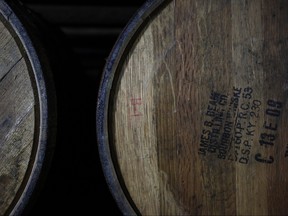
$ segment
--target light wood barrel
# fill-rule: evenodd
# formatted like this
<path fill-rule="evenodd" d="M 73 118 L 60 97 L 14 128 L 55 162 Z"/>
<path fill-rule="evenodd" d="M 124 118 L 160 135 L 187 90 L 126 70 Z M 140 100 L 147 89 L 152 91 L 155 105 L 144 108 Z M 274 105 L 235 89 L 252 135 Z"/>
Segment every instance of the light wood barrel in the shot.
<path fill-rule="evenodd" d="M 116 43 L 106 64 L 99 93 L 97 112 L 97 131 L 101 160 L 108 184 L 123 214 L 158 215 L 287 215 L 288 183 L 288 135 L 287 131 L 288 67 L 288 1 L 274 0 L 253 0 L 245 1 L 223 0 L 176 0 L 172 1 L 148 1 L 129 23 Z"/>
<path fill-rule="evenodd" d="M 18 5 L 11 2 L 8 4 L 2 0 L 0 2 L 0 215 L 18 215 L 22 213 L 32 198 L 38 186 L 47 162 L 52 153 L 52 146 L 48 147 L 48 143 L 52 143 L 55 126 L 53 122 L 54 116 L 53 110 L 54 104 L 50 103 L 53 96 L 50 96 L 52 87 L 47 87 L 52 81 L 47 82 L 51 77 L 47 76 L 49 69 L 48 62 L 44 61 L 44 54 L 40 56 L 40 47 L 36 36 L 32 36 L 29 31 L 36 27 L 31 27 L 33 23 L 26 15 L 26 11 Z"/>

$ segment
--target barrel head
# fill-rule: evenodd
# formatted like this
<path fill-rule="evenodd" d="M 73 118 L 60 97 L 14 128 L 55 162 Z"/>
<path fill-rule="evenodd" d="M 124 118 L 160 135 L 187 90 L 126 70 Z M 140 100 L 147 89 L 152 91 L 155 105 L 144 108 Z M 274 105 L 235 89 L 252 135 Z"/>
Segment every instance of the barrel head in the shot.
<path fill-rule="evenodd" d="M 221 0 L 217 1 L 201 0 L 175 0 L 173 1 L 148 1 L 138 12 L 127 26 L 115 45 L 105 67 L 99 94 L 97 112 L 97 133 L 100 153 L 104 172 L 112 193 L 124 214 L 161 215 L 287 215 L 288 181 L 288 136 L 287 130 L 288 48 L 288 1 L 239 1 Z"/>
<path fill-rule="evenodd" d="M 38 184 L 48 153 L 48 140 L 52 139 L 50 116 L 48 113 L 49 93 L 47 93 L 47 82 L 43 72 L 45 67 L 39 59 L 39 54 L 36 50 L 31 38 L 31 34 L 22 23 L 23 16 L 18 16 L 10 6 L 5 1 L 0 1 L 0 215 L 16 215 L 21 214 L 26 206 L 29 202 Z"/>

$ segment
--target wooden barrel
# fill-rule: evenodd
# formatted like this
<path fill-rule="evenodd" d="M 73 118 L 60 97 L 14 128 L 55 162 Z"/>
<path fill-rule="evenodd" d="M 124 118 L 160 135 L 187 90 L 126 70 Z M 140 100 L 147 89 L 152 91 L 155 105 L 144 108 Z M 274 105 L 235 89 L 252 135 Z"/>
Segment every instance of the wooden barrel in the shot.
<path fill-rule="evenodd" d="M 9 4 L 1 0 L 0 3 L 0 215 L 18 215 L 22 213 L 32 198 L 39 186 L 40 179 L 43 179 L 43 172 L 48 166 L 48 158 L 50 158 L 52 153 L 52 144 L 54 140 L 55 118 L 52 85 L 52 79 L 49 74 L 50 74 L 48 61 L 45 60 L 45 56 L 40 45 L 40 41 L 32 31 L 36 29 L 27 11 L 11 1 Z"/>
<path fill-rule="evenodd" d="M 123 214 L 158 215 L 287 215 L 288 183 L 288 135 L 287 131 L 288 105 L 288 1 L 275 0 L 253 0 L 249 1 L 213 0 L 157 0 L 147 2 L 138 12 L 123 31 L 109 57 L 103 75 L 99 92 L 97 112 L 97 134 L 102 165 L 110 189 Z"/>

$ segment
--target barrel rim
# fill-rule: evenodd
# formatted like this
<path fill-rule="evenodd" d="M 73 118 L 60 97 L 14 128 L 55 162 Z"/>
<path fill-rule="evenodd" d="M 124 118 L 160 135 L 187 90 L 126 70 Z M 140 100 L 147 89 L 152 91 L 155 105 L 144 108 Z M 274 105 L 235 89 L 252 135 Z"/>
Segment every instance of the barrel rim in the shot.
<path fill-rule="evenodd" d="M 136 12 L 129 21 L 119 36 L 110 53 L 104 67 L 98 92 L 98 97 L 96 111 L 96 130 L 98 146 L 98 151 L 105 179 L 109 189 L 117 205 L 124 215 L 140 215 L 139 211 L 134 204 L 125 190 L 116 169 L 116 165 L 113 159 L 110 148 L 108 123 L 109 119 L 109 104 L 111 99 L 110 96 L 115 76 L 119 67 L 121 67 L 121 62 L 123 58 L 123 54 L 128 51 L 137 39 L 137 33 L 143 30 L 149 20 L 153 19 L 157 12 L 159 10 L 172 1 L 173 0 L 147 0 Z"/>
<path fill-rule="evenodd" d="M 46 152 L 54 140 L 55 132 L 55 128 L 51 129 L 50 127 L 52 120 L 56 116 L 50 115 L 51 112 L 55 112 L 55 105 L 51 98 L 47 93 L 47 90 L 52 88 L 52 81 L 48 84 L 45 74 L 45 70 L 43 64 L 40 59 L 35 45 L 30 38 L 27 26 L 24 24 L 26 20 L 20 20 L 21 18 L 26 19 L 20 12 L 18 6 L 21 6 L 13 2 L 9 2 L 6 0 L 0 0 L 0 10 L 1 16 L 4 21 L 4 25 L 8 27 L 8 31 L 12 34 L 19 49 L 25 60 L 31 81 L 35 102 L 35 131 L 39 130 L 34 137 L 33 145 L 30 160 L 28 165 L 22 182 L 12 202 L 8 208 L 5 214 L 10 215 L 21 215 L 25 210 L 35 193 L 35 191 L 38 186 L 42 176 L 45 164 L 51 156 Z"/>

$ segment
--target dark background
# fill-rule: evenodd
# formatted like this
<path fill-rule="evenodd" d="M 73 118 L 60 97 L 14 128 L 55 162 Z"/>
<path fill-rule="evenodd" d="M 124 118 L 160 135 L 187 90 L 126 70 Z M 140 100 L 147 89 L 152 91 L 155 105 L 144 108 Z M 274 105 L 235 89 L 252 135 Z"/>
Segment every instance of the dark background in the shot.
<path fill-rule="evenodd" d="M 57 132 L 57 139 L 50 168 L 46 171 L 46 175 L 36 198 L 25 212 L 29 215 L 122 215 L 118 208 L 106 184 L 98 154 L 96 131 L 96 108 L 98 89 L 105 63 L 120 33 L 128 22 L 145 1 L 141 0 L 84 0 L 75 2 L 60 0 L 22 0 L 22 4 L 46 22 L 48 31 L 41 35 L 51 49 L 56 48 L 50 54 L 49 58 L 54 60 L 58 68 L 53 71 L 53 81 L 56 87 L 58 120 Z"/>

